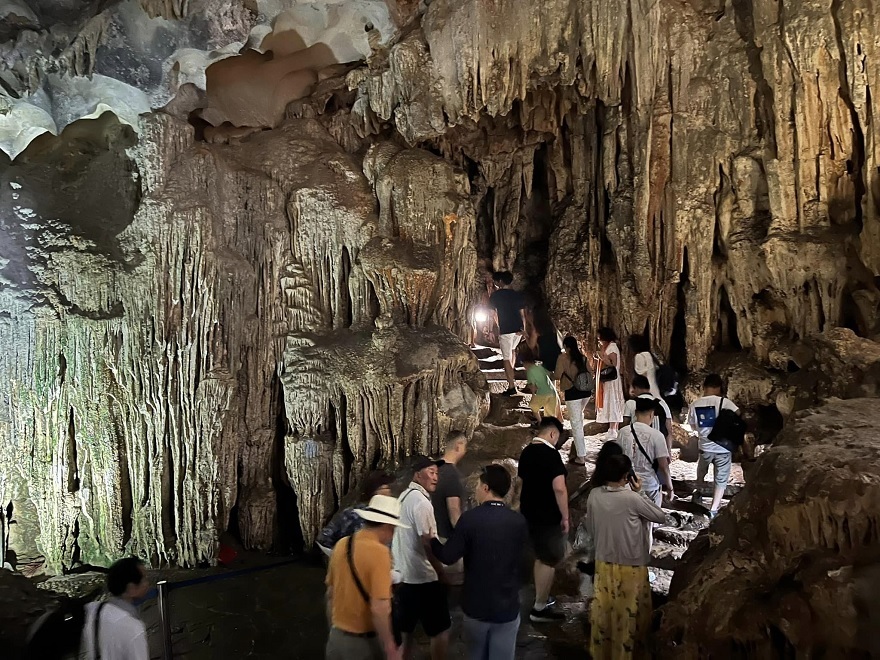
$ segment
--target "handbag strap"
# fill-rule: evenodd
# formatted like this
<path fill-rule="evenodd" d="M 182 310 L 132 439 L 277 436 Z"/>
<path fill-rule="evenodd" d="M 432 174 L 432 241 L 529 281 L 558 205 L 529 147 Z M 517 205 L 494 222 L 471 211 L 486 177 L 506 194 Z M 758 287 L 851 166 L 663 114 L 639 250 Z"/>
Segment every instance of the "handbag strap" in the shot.
<path fill-rule="evenodd" d="M 354 535 L 349 537 L 347 547 L 347 557 L 350 570 L 355 584 L 362 597 L 366 603 L 370 604 L 370 598 L 358 575 L 354 564 L 353 557 Z"/>
<path fill-rule="evenodd" d="M 634 427 L 634 423 L 630 423 L 630 427 L 634 440 L 638 447 L 641 452 L 649 463 L 649 464 L 653 465 L 653 460 L 649 456 L 643 447 L 639 440 Z"/>
<path fill-rule="evenodd" d="M 94 660 L 101 660 L 101 652 L 99 640 L 100 618 L 103 609 L 107 602 L 108 601 L 103 601 L 98 606 L 93 624 L 93 634 L 94 656 Z"/>

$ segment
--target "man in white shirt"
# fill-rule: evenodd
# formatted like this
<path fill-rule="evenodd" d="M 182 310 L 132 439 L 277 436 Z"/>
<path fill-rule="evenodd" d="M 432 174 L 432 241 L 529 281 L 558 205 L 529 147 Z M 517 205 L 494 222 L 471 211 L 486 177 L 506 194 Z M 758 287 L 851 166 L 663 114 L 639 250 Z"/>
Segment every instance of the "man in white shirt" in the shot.
<path fill-rule="evenodd" d="M 670 457 L 672 453 L 672 414 L 666 402 L 661 398 L 657 398 L 651 393 L 648 378 L 642 375 L 637 375 L 633 378 L 630 391 L 633 398 L 628 400 L 624 406 L 623 419 L 623 426 L 628 426 L 635 417 L 636 404 L 634 399 L 641 398 L 647 398 L 656 402 L 655 413 L 651 426 L 664 435 Z"/>
<path fill-rule="evenodd" d="M 400 514 L 401 522 L 409 528 L 397 528 L 392 543 L 393 568 L 401 574 L 401 581 L 396 594 L 400 630 L 403 636 L 403 659 L 409 660 L 413 653 L 413 634 L 419 621 L 430 640 L 432 660 L 446 659 L 448 644 L 448 631 L 451 625 L 446 588 L 439 578 L 443 571 L 442 565 L 434 556 L 430 548 L 431 539 L 437 537 L 437 528 L 431 496 L 438 484 L 438 467 L 443 461 L 435 461 L 423 456 L 415 456 L 412 463 L 413 478 L 409 486 L 400 496 L 401 510 Z"/>
<path fill-rule="evenodd" d="M 721 377 L 717 374 L 709 374 L 705 379 L 703 385 L 703 396 L 695 401 L 689 408 L 688 422 L 691 428 L 697 429 L 700 437 L 699 445 L 700 451 L 697 474 L 697 481 L 701 486 L 708 472 L 709 464 L 714 465 L 715 488 L 709 518 L 715 518 L 728 483 L 732 464 L 731 452 L 708 438 L 714 426 L 716 418 L 722 407 L 738 413 L 738 408 L 731 400 L 721 396 L 723 384 Z M 699 491 L 695 495 L 695 500 L 702 500 Z"/>
<path fill-rule="evenodd" d="M 641 493 L 659 507 L 662 503 L 664 490 L 670 498 L 673 490 L 669 466 L 669 454 L 665 438 L 660 432 L 652 427 L 656 402 L 653 397 L 641 398 L 635 399 L 635 419 L 630 425 L 623 427 L 615 440 L 621 447 L 624 453 L 632 461 L 633 469 L 641 480 Z M 652 527 L 648 535 L 649 549 L 653 542 Z"/>
<path fill-rule="evenodd" d="M 96 659 L 95 640 L 97 636 L 101 660 L 149 660 L 146 630 L 134 603 L 145 597 L 150 589 L 142 561 L 136 558 L 124 558 L 113 564 L 107 573 L 107 588 L 112 597 L 108 601 L 87 604 L 85 623 L 82 638 L 81 658 L 88 660 Z"/>

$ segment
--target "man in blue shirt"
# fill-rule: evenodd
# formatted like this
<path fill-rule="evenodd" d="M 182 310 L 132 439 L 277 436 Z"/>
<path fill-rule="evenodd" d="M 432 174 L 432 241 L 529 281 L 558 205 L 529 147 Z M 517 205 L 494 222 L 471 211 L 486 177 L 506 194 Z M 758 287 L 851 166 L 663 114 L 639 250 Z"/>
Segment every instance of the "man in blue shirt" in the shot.
<path fill-rule="evenodd" d="M 509 660 L 515 656 L 516 638 L 520 622 L 520 595 L 523 555 L 528 539 L 528 529 L 524 516 L 505 506 L 503 499 L 510 490 L 511 478 L 506 468 L 497 464 L 489 464 L 482 469 L 475 491 L 475 496 L 479 506 L 463 514 L 446 544 L 442 544 L 435 537 L 431 542 L 432 551 L 436 558 L 449 566 L 464 557 L 464 581 L 462 605 L 468 657 L 492 660 Z"/>

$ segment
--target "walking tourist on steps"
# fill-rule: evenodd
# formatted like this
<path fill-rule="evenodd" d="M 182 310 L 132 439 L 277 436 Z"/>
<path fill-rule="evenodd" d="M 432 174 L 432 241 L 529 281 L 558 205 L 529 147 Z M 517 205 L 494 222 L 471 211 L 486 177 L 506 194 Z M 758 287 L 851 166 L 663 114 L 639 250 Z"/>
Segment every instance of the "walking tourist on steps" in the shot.
<path fill-rule="evenodd" d="M 528 537 L 527 524 L 522 515 L 506 507 L 503 500 L 511 488 L 510 472 L 502 465 L 490 464 L 482 469 L 475 490 L 476 508 L 463 514 L 451 537 L 444 546 L 436 539 L 431 542 L 434 553 L 444 563 L 451 564 L 463 559 L 466 566 L 463 593 L 464 631 L 468 660 L 513 660 L 515 652 L 517 632 L 520 624 L 520 570 L 523 553 Z"/>
<path fill-rule="evenodd" d="M 532 330 L 527 343 L 542 366 L 547 369 L 550 373 L 554 373 L 557 361 L 562 351 L 561 342 L 561 336 L 552 321 L 546 308 L 542 306 L 535 309 L 532 315 Z"/>
<path fill-rule="evenodd" d="M 384 471 L 372 471 L 364 480 L 359 503 L 336 514 L 320 534 L 317 541 L 319 547 L 328 557 L 332 553 L 332 549 L 339 540 L 354 533 L 363 527 L 366 519 L 359 515 L 358 510 L 365 508 L 374 495 L 391 495 L 391 485 L 395 480 L 394 476 Z"/>
<path fill-rule="evenodd" d="M 632 462 L 633 468 L 641 483 L 641 493 L 656 505 L 661 507 L 664 490 L 669 498 L 672 498 L 673 488 L 669 467 L 670 459 L 666 441 L 662 434 L 652 427 L 656 402 L 653 398 L 639 398 L 635 400 L 636 405 L 635 418 L 631 424 L 623 428 L 615 441 L 620 445 L 624 453 Z M 647 540 L 649 553 L 653 542 L 653 524 L 648 529 Z"/>
<path fill-rule="evenodd" d="M 82 637 L 81 657 L 85 660 L 95 660 L 99 657 L 103 660 L 149 660 L 146 628 L 134 603 L 145 597 L 150 588 L 142 560 L 135 558 L 124 558 L 114 563 L 107 572 L 107 589 L 111 595 L 108 601 L 88 603 Z"/>
<path fill-rule="evenodd" d="M 525 325 L 525 300 L 520 293 L 510 288 L 514 278 L 511 273 L 507 271 L 494 273 L 493 278 L 498 289 L 490 296 L 490 307 L 495 311 L 499 332 L 499 344 L 506 376 L 508 383 L 508 389 L 502 394 L 509 396 L 516 394 L 515 369 L 516 349 L 523 337 Z"/>
<path fill-rule="evenodd" d="M 550 622 L 564 620 L 564 615 L 553 610 L 549 600 L 556 567 L 565 555 L 569 523 L 568 494 L 565 480 L 567 472 L 556 447 L 563 428 L 561 423 L 556 417 L 545 417 L 539 425 L 536 437 L 523 450 L 519 460 L 518 475 L 522 482 L 520 509 L 528 524 L 529 533 L 536 558 L 534 566 L 534 576 L 536 595 L 530 618 L 532 622 Z"/>
<path fill-rule="evenodd" d="M 389 548 L 396 529 L 404 527 L 400 520 L 400 502 L 395 498 L 382 494 L 373 496 L 366 507 L 357 509 L 357 515 L 364 520 L 364 528 L 337 542 L 332 553 L 326 578 L 328 619 L 331 625 L 326 651 L 326 660 L 380 660 L 384 658 L 398 660 L 402 654 L 394 639 L 391 614 L 392 606 L 391 554 Z"/>
<path fill-rule="evenodd" d="M 438 468 L 442 461 L 435 461 L 423 456 L 415 456 L 412 463 L 413 478 L 409 486 L 400 496 L 401 522 L 407 527 L 395 533 L 392 545 L 392 553 L 395 570 L 401 573 L 401 583 L 397 586 L 396 605 L 399 609 L 398 621 L 403 638 L 403 657 L 407 660 L 413 656 L 413 634 L 419 621 L 430 640 L 431 656 L 433 660 L 445 660 L 448 646 L 448 631 L 451 625 L 446 586 L 439 580 L 442 575 L 442 565 L 434 556 L 430 548 L 431 539 L 437 537 L 437 528 L 431 496 L 436 488 L 438 480 Z"/>
<path fill-rule="evenodd" d="M 620 369 L 622 365 L 620 351 L 617 345 L 617 335 L 611 328 L 602 328 L 598 331 L 599 341 L 599 350 L 595 357 L 598 363 L 598 371 L 596 380 L 601 386 L 602 396 L 597 398 L 597 423 L 609 423 L 607 439 L 614 439 L 617 435 L 619 425 L 623 418 L 624 399 Z"/>
<path fill-rule="evenodd" d="M 699 432 L 699 446 L 700 452 L 697 473 L 697 483 L 702 486 L 710 465 L 714 465 L 714 478 L 715 486 L 710 511 L 710 518 L 715 518 L 728 483 L 732 466 L 732 455 L 730 451 L 708 438 L 714 426 L 716 418 L 722 407 L 737 413 L 738 407 L 729 399 L 722 396 L 723 383 L 719 374 L 708 374 L 703 382 L 703 396 L 691 404 L 688 416 L 688 424 Z M 701 496 L 696 492 L 694 500 L 701 501 Z"/>
<path fill-rule="evenodd" d="M 664 435 L 670 457 L 672 448 L 672 414 L 667 403 L 661 398 L 654 397 L 650 392 L 648 379 L 643 375 L 636 375 L 632 380 L 630 391 L 633 398 L 626 401 L 623 414 L 623 423 L 624 427 L 632 423 L 635 417 L 636 399 L 643 398 L 655 401 L 654 417 L 652 423 L 652 427 Z"/>
<path fill-rule="evenodd" d="M 542 413 L 548 416 L 561 417 L 561 408 L 558 394 L 556 390 L 551 372 L 536 362 L 536 358 L 528 346 L 522 346 L 518 353 L 526 371 L 527 383 L 527 389 L 532 395 L 530 401 L 530 408 L 538 423 L 543 419 Z"/>
<path fill-rule="evenodd" d="M 650 345 L 647 338 L 643 335 L 634 335 L 629 336 L 628 342 L 629 347 L 634 356 L 634 370 L 635 374 L 643 376 L 649 381 L 649 391 L 655 398 L 660 399 L 661 395 L 657 379 L 657 365 L 653 356 L 650 350 Z"/>
<path fill-rule="evenodd" d="M 566 336 L 563 341 L 563 353 L 558 357 L 554 379 L 564 391 L 565 404 L 569 416 L 577 456 L 573 462 L 578 465 L 586 465 L 586 446 L 584 434 L 584 408 L 592 395 L 592 391 L 586 389 L 582 390 L 577 387 L 580 374 L 581 384 L 592 383 L 594 379 L 588 372 L 589 368 L 585 358 L 580 350 L 576 339 L 572 336 Z"/>
<path fill-rule="evenodd" d="M 626 455 L 609 457 L 606 485 L 592 491 L 587 502 L 587 522 L 595 542 L 595 565 L 594 595 L 590 616 L 591 631 L 590 652 L 594 660 L 618 660 L 626 658 L 649 658 L 647 639 L 651 626 L 652 601 L 647 566 L 649 558 L 646 523 L 663 523 L 666 517 L 661 509 L 638 493 L 640 486 L 638 476 L 630 474 L 633 465 Z"/>
<path fill-rule="evenodd" d="M 447 435 L 442 463 L 438 469 L 438 480 L 436 488 L 431 495 L 439 539 L 444 543 L 450 537 L 462 514 L 466 500 L 463 478 L 456 464 L 466 455 L 468 441 L 467 437 L 462 431 L 452 431 Z M 448 585 L 461 585 L 464 577 L 463 562 L 459 561 L 442 567 Z"/>

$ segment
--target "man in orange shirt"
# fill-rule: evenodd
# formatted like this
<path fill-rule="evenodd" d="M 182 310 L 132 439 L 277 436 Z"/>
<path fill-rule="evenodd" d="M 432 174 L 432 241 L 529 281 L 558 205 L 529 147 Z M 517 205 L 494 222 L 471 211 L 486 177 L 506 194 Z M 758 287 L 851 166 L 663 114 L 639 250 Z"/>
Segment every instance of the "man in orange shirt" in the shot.
<path fill-rule="evenodd" d="M 401 652 L 394 639 L 391 620 L 391 556 L 389 545 L 393 538 L 395 527 L 407 527 L 400 522 L 400 504 L 396 498 L 376 494 L 367 507 L 356 512 L 366 520 L 366 526 L 356 533 L 337 542 L 330 559 L 326 580 L 327 590 L 327 614 L 332 625 L 326 649 L 326 660 L 400 660 Z"/>

